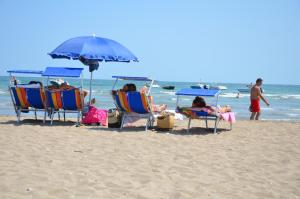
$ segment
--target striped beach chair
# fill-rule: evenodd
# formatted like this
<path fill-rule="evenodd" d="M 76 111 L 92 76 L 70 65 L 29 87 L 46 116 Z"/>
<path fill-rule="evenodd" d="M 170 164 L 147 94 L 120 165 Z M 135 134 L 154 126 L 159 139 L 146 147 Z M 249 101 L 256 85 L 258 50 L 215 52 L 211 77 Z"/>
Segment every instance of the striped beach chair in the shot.
<path fill-rule="evenodd" d="M 37 120 L 37 111 L 41 111 L 45 112 L 46 108 L 46 104 L 45 99 L 46 99 L 44 89 L 39 87 L 40 88 L 31 88 L 26 86 L 31 86 L 29 85 L 20 85 L 18 86 L 9 86 L 10 90 L 11 96 L 13 100 L 13 103 L 17 117 L 17 121 L 20 122 L 21 112 L 25 112 L 34 111 L 35 115 L 35 119 Z M 44 117 L 43 122 L 45 122 L 46 116 L 44 113 Z"/>
<path fill-rule="evenodd" d="M 153 126 L 153 123 L 154 119 L 150 104 L 147 96 L 145 93 L 135 92 L 126 92 L 118 91 L 116 95 L 115 96 L 115 105 L 116 103 L 118 109 L 122 112 L 122 116 L 121 129 L 123 128 L 124 122 L 127 117 L 134 117 L 138 116 L 141 118 L 146 118 L 147 120 L 146 127 L 145 125 L 145 130 L 147 130 L 149 126 Z"/>
<path fill-rule="evenodd" d="M 82 113 L 83 105 L 83 96 L 81 90 L 78 88 L 72 88 L 74 89 L 66 90 L 52 90 L 54 91 L 48 90 L 46 91 L 47 95 L 48 110 L 49 108 L 50 110 L 51 125 L 53 122 L 53 118 L 56 111 L 58 114 L 59 120 L 60 118 L 59 114 L 61 111 L 64 115 L 64 122 L 65 120 L 65 113 L 77 113 L 77 124 L 79 124 L 79 120 Z"/>

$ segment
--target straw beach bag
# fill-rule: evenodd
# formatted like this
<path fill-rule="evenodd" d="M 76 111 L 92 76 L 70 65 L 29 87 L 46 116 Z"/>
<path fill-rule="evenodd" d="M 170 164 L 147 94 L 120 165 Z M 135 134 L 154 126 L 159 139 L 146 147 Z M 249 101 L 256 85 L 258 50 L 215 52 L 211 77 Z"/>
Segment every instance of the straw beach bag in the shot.
<path fill-rule="evenodd" d="M 163 111 L 161 115 L 157 117 L 157 129 L 160 130 L 172 130 L 174 126 L 174 114 L 172 113 L 164 112 Z"/>

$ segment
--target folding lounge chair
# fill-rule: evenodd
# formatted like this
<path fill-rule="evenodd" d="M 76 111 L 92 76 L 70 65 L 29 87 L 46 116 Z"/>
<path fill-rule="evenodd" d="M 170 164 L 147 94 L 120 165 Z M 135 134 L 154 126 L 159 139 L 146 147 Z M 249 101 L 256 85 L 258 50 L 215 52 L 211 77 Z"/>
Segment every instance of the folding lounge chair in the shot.
<path fill-rule="evenodd" d="M 45 71 L 42 74 L 42 76 L 47 77 L 47 86 L 51 78 L 55 78 L 59 77 L 66 78 L 81 78 L 81 86 L 78 88 L 74 88 L 66 90 L 47 90 L 46 92 L 48 109 L 50 110 L 51 124 L 53 123 L 54 112 L 57 112 L 60 120 L 60 113 L 64 113 L 64 121 L 65 119 L 65 113 L 77 113 L 77 124 L 81 123 L 80 122 L 80 115 L 82 115 L 83 105 L 84 103 L 82 91 L 83 85 L 83 76 L 82 74 L 83 68 L 56 67 L 46 67 Z"/>
<path fill-rule="evenodd" d="M 82 113 L 83 105 L 83 96 L 79 88 L 73 88 L 75 89 L 65 90 L 55 90 L 53 91 L 47 90 L 47 96 L 48 108 L 50 109 L 50 113 L 51 123 L 52 125 L 53 121 L 54 113 L 57 112 L 58 114 L 63 111 L 64 117 L 64 122 L 65 120 L 65 113 L 77 113 L 77 124 L 79 124 L 80 117 Z"/>
<path fill-rule="evenodd" d="M 187 132 L 189 132 L 191 124 L 191 120 L 194 119 L 201 119 L 205 120 L 206 126 L 207 129 L 208 127 L 208 120 L 213 120 L 214 122 L 214 131 L 215 135 L 217 132 L 217 128 L 220 121 L 226 116 L 228 116 L 228 118 L 227 118 L 230 123 L 230 131 L 232 128 L 232 123 L 235 119 L 234 118 L 234 113 L 231 112 L 229 113 L 220 114 L 216 113 L 209 113 L 203 110 L 199 110 L 195 109 L 189 107 L 179 108 L 178 104 L 179 98 L 180 95 L 193 96 L 215 97 L 216 97 L 216 108 L 218 104 L 218 97 L 220 93 L 220 90 L 216 90 L 198 89 L 183 89 L 177 92 L 176 91 L 177 99 L 177 107 L 176 111 L 188 117 L 189 119 L 188 123 Z M 232 120 L 231 119 L 232 116 Z"/>
<path fill-rule="evenodd" d="M 37 120 L 37 111 L 41 111 L 45 112 L 46 107 L 45 98 L 45 93 L 43 88 L 35 88 L 25 87 L 28 85 L 22 85 L 18 86 L 10 86 L 10 91 L 13 102 L 13 103 L 17 117 L 17 121 L 20 122 L 21 112 L 25 112 L 34 111 L 35 115 L 35 119 Z M 46 116 L 44 113 L 44 117 L 43 122 L 45 122 Z"/>
<path fill-rule="evenodd" d="M 123 113 L 122 118 L 121 126 L 120 129 L 122 129 L 124 124 L 125 119 L 128 117 L 135 117 L 137 116 L 141 118 L 146 118 L 147 120 L 146 127 L 145 125 L 145 129 L 147 132 L 149 126 L 153 126 L 154 119 L 150 104 L 149 103 L 147 95 L 145 93 L 135 92 L 126 92 L 118 91 L 115 97 L 115 102 L 119 110 Z"/>

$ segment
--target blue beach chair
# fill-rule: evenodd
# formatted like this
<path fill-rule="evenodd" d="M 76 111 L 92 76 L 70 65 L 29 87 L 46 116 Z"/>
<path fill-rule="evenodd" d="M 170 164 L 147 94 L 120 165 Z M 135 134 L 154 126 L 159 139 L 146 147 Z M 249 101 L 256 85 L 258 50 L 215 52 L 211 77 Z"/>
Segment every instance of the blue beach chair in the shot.
<path fill-rule="evenodd" d="M 27 84 L 23 84 L 13 85 L 11 80 L 10 82 L 9 89 L 9 90 L 17 118 L 17 121 L 20 122 L 21 113 L 27 113 L 33 111 L 35 116 L 36 121 L 37 119 L 37 111 L 40 111 L 45 112 L 46 108 L 45 93 L 44 88 L 39 85 Z M 35 74 L 41 75 L 42 71 L 20 70 L 10 70 L 12 71 L 7 71 L 10 75 L 10 79 L 12 80 L 12 75 L 13 73 L 30 74 Z M 44 112 L 44 116 L 43 120 L 44 124 L 46 119 L 46 115 Z"/>
<path fill-rule="evenodd" d="M 118 82 L 118 80 L 137 81 L 141 81 L 149 83 L 148 93 L 142 93 L 134 91 L 127 92 L 123 92 L 119 90 L 117 91 L 115 95 L 113 93 L 113 98 L 116 106 L 119 111 L 121 112 L 122 116 L 121 126 L 120 129 L 122 129 L 123 128 L 125 119 L 129 117 L 133 117 L 146 118 L 147 120 L 145 127 L 146 132 L 147 131 L 149 126 L 153 127 L 154 119 L 153 113 L 151 109 L 151 105 L 149 99 L 151 91 L 151 90 L 154 80 L 150 79 L 146 77 L 139 77 L 119 76 L 114 76 L 112 77 L 116 79 L 112 89 L 114 91 L 116 86 Z"/>
<path fill-rule="evenodd" d="M 83 83 L 82 74 L 83 68 L 75 68 L 51 67 L 47 67 L 45 71 L 43 72 L 42 76 L 48 77 L 48 82 L 50 77 L 58 77 L 77 78 L 81 78 L 81 86 L 77 88 L 72 88 L 65 90 L 46 90 L 47 104 L 48 108 L 50 111 L 51 125 L 53 122 L 54 114 L 57 113 L 60 120 L 60 113 L 63 113 L 65 122 L 65 113 L 77 113 L 77 125 L 81 124 L 80 123 L 80 116 L 82 116 L 82 112 L 84 104 L 84 98 L 82 88 Z"/>
<path fill-rule="evenodd" d="M 153 126 L 154 118 L 148 98 L 145 93 L 135 92 L 126 92 L 118 91 L 116 95 L 115 96 L 115 101 L 118 109 L 122 112 L 122 116 L 121 129 L 123 128 L 125 119 L 128 117 L 133 117 L 146 118 L 147 120 L 146 127 L 145 125 L 145 129 L 147 132 L 149 126 Z"/>

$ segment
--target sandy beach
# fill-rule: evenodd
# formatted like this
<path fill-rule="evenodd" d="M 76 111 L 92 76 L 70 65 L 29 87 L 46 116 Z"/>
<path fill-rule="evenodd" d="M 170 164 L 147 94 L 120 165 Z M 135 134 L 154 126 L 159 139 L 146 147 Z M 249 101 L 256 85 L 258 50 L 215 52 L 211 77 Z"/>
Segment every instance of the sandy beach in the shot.
<path fill-rule="evenodd" d="M 109 129 L 93 126 L 75 127 L 73 123 L 56 123 L 52 126 L 31 120 L 23 120 L 20 125 L 15 123 L 15 117 L 0 116 L 0 198 L 135 198 L 262 198 L 300 198 L 300 124 L 291 122 L 258 121 L 260 122 L 240 121 L 234 124 L 232 131 L 223 130 L 217 135 L 212 134 L 212 130 L 204 130 L 204 121 L 193 121 L 191 134 L 187 135 L 184 130 L 187 121 L 176 121 L 176 129 L 172 132 L 157 132 L 153 130 L 145 132 L 141 128 L 125 129 L 121 132 L 115 129 Z M 225 123 L 221 123 L 222 129 L 229 126 Z"/>

